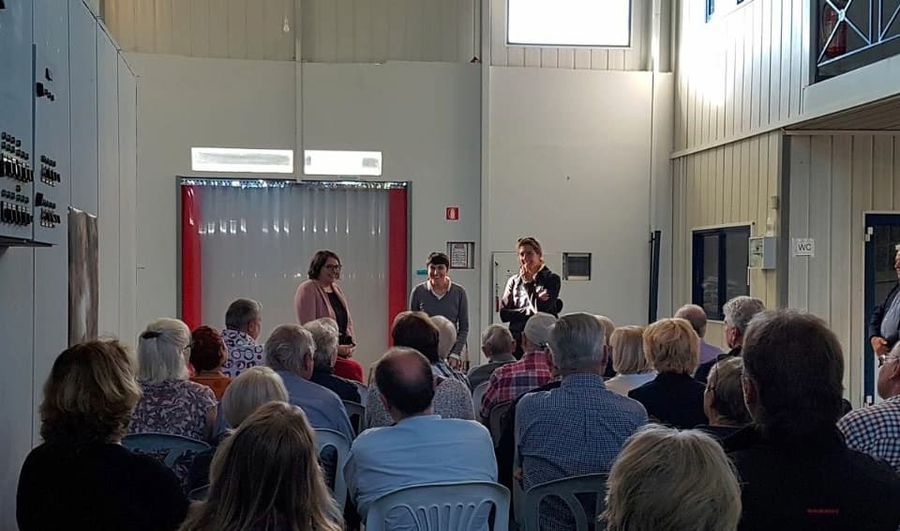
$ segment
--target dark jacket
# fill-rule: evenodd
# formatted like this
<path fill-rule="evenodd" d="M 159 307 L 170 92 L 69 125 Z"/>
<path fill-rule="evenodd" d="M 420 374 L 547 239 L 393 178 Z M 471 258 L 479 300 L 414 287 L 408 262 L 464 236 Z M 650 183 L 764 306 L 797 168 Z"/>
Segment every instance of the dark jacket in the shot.
<path fill-rule="evenodd" d="M 815 443 L 789 446 L 767 440 L 756 427 L 750 426 L 726 439 L 724 445 L 737 469 L 742 486 L 742 519 L 738 530 L 746 531 L 784 529 L 800 530 L 894 531 L 900 523 L 900 479 L 887 464 L 862 453 L 847 448 L 836 428 L 815 437 Z"/>
<path fill-rule="evenodd" d="M 896 283 L 884 301 L 875 307 L 870 318 L 868 328 L 868 338 L 877 337 L 882 337 L 881 327 L 882 321 L 887 311 L 890 307 L 894 299 L 900 292 L 900 283 Z M 900 330 L 895 330 L 884 339 L 888 341 L 888 347 L 892 348 L 896 342 L 900 339 Z"/>
<path fill-rule="evenodd" d="M 720 361 L 734 357 L 740 357 L 742 347 L 739 345 L 728 352 L 719 355 L 714 359 L 708 362 L 699 365 L 694 374 L 694 378 L 705 385 L 708 379 L 708 376 L 713 366 Z"/>
<path fill-rule="evenodd" d="M 543 386 L 533 389 L 525 393 L 513 401 L 506 414 L 501 418 L 500 427 L 500 435 L 495 450 L 498 467 L 498 481 L 512 491 L 513 485 L 513 478 L 512 477 L 514 465 L 515 443 L 515 427 L 516 407 L 519 401 L 522 397 L 535 392 L 542 391 L 549 391 L 561 387 L 561 380 L 556 380 L 548 383 Z"/>
<path fill-rule="evenodd" d="M 358 403 L 362 402 L 357 386 L 349 380 L 334 375 L 333 370 L 327 370 L 315 369 L 310 381 L 329 389 L 338 395 L 342 401 L 348 401 Z"/>
<path fill-rule="evenodd" d="M 524 282 L 518 273 L 509 278 L 500 302 L 501 306 L 500 315 L 502 322 L 508 322 L 510 330 L 514 332 L 521 332 L 530 316 L 537 312 L 544 312 L 557 316 L 562 306 L 559 297 L 561 282 L 560 276 L 552 272 L 545 266 L 535 275 L 533 282 Z M 550 296 L 544 302 L 538 298 L 537 293 L 545 288 Z"/>
<path fill-rule="evenodd" d="M 703 407 L 703 397 L 705 386 L 695 380 L 689 374 L 660 373 L 655 379 L 629 392 L 628 396 L 644 405 L 649 416 L 661 423 L 681 429 L 690 429 L 707 422 Z"/>

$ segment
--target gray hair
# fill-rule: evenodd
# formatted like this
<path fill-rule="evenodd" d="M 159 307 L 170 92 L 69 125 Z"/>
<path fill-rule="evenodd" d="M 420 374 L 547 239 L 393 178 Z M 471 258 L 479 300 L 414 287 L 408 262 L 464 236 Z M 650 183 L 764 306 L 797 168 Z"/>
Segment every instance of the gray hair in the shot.
<path fill-rule="evenodd" d="M 251 414 L 259 407 L 271 401 L 289 402 L 289 394 L 281 378 L 272 368 L 264 366 L 254 366 L 244 371 L 231 382 L 224 393 L 221 403 L 223 415 L 230 427 L 236 428 Z"/>
<path fill-rule="evenodd" d="M 338 350 L 339 335 L 337 329 L 323 319 L 319 319 L 306 323 L 303 327 L 311 334 L 315 344 L 314 360 L 316 369 L 328 369 L 334 366 Z"/>
<path fill-rule="evenodd" d="M 457 339 L 457 333 L 456 328 L 450 320 L 440 315 L 430 317 L 432 322 L 437 328 L 439 332 L 438 353 L 440 359 L 447 359 Z"/>
<path fill-rule="evenodd" d="M 597 369 L 602 360 L 605 343 L 605 336 L 603 328 L 599 321 L 592 315 L 585 313 L 574 313 L 561 316 L 553 326 L 550 336 L 550 345 L 554 365 L 560 369 L 567 370 L 578 370 Z"/>
<path fill-rule="evenodd" d="M 167 380 L 187 380 L 189 375 L 187 365 L 189 357 L 189 348 L 191 341 L 191 332 L 185 323 L 177 319 L 163 318 L 150 323 L 145 330 L 139 337 L 138 346 L 138 368 L 137 375 L 138 379 L 153 383 L 160 383 Z"/>
<path fill-rule="evenodd" d="M 297 324 L 285 324 L 276 328 L 265 343 L 265 359 L 266 365 L 277 371 L 282 370 L 297 374 L 303 371 L 306 359 L 312 357 L 315 350 L 315 343 L 310 332 Z"/>
<path fill-rule="evenodd" d="M 707 316 L 705 311 L 701 306 L 694 304 L 686 304 L 678 309 L 675 313 L 673 317 L 687 320 L 700 338 L 704 338 L 707 325 Z"/>
<path fill-rule="evenodd" d="M 743 337 L 750 322 L 755 315 L 765 310 L 765 304 L 761 299 L 747 296 L 739 296 L 727 301 L 723 307 L 724 317 L 726 324 L 733 326 Z"/>
<path fill-rule="evenodd" d="M 515 349 L 515 341 L 509 329 L 499 324 L 492 324 L 486 328 L 482 335 L 481 342 L 483 347 L 486 347 L 491 356 L 502 354 L 511 354 Z"/>
<path fill-rule="evenodd" d="M 225 319 L 226 328 L 241 331 L 247 331 L 250 325 L 253 321 L 261 319 L 261 315 L 262 307 L 260 303 L 251 299 L 240 298 L 232 302 L 227 309 Z"/>

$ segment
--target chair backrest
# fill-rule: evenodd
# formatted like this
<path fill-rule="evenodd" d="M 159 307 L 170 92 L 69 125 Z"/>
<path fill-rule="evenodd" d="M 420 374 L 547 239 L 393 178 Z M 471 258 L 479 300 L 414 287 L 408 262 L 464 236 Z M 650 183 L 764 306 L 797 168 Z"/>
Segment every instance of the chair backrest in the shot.
<path fill-rule="evenodd" d="M 351 381 L 356 387 L 360 395 L 360 403 L 364 405 L 367 401 L 368 393 L 368 386 L 359 382 L 351 380 Z"/>
<path fill-rule="evenodd" d="M 365 413 L 365 406 L 359 403 L 344 400 L 343 403 L 355 433 L 358 435 L 364 429 Z"/>
<path fill-rule="evenodd" d="M 540 531 L 540 506 L 543 499 L 550 496 L 560 499 L 568 508 L 575 520 L 576 526 L 575 531 L 588 531 L 592 529 L 603 530 L 606 526 L 601 522 L 597 522 L 597 518 L 605 509 L 606 486 L 608 475 L 604 474 L 590 474 L 561 479 L 539 484 L 528 489 L 524 494 L 524 499 L 521 513 L 522 519 L 519 523 L 523 531 Z M 586 507 L 577 495 L 593 495 L 595 501 L 593 510 L 589 514 L 585 512 Z"/>
<path fill-rule="evenodd" d="M 334 472 L 333 481 L 326 477 L 328 485 L 334 485 L 332 493 L 335 501 L 341 511 L 343 511 L 347 495 L 347 487 L 344 475 L 344 467 L 349 457 L 350 445 L 350 441 L 341 433 L 334 430 L 320 428 L 316 428 L 315 431 L 317 450 L 321 463 L 321 457 L 324 451 L 329 448 L 333 448 L 337 455 Z M 327 474 L 330 467 L 323 467 Z"/>
<path fill-rule="evenodd" d="M 199 487 L 193 489 L 188 492 L 188 499 L 191 501 L 204 501 L 207 499 L 209 492 L 210 486 L 209 484 Z"/>
<path fill-rule="evenodd" d="M 122 445 L 133 452 L 151 455 L 157 458 L 161 457 L 164 464 L 172 469 L 180 459 L 186 456 L 202 452 L 210 448 L 210 445 L 205 442 L 182 436 L 162 433 L 127 434 L 122 440 Z"/>
<path fill-rule="evenodd" d="M 395 528 L 397 522 L 402 522 L 403 528 L 418 531 L 479 531 L 486 528 L 489 512 L 494 508 L 494 524 L 492 529 L 496 531 L 507 531 L 509 527 L 509 491 L 501 485 L 491 482 L 458 482 L 407 487 L 385 495 L 371 503 L 368 510 L 365 531 L 381 531 Z"/>
<path fill-rule="evenodd" d="M 475 410 L 476 418 L 478 418 L 478 413 L 481 408 L 481 403 L 484 396 L 488 388 L 489 380 L 481 383 L 473 389 L 473 403 Z"/>
<path fill-rule="evenodd" d="M 512 401 L 507 401 L 496 404 L 490 409 L 488 426 L 495 448 L 498 446 L 502 432 L 502 422 L 504 417 L 511 407 L 513 403 Z"/>

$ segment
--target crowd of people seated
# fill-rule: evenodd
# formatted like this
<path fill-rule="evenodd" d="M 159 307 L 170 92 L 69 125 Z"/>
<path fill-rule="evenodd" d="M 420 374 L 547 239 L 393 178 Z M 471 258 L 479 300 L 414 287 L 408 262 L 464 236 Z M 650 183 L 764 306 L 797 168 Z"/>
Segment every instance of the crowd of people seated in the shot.
<path fill-rule="evenodd" d="M 726 354 L 705 341 L 706 311 L 691 304 L 647 326 L 615 326 L 609 318 L 583 313 L 536 313 L 509 328 L 494 324 L 482 331 L 480 349 L 487 361 L 464 372 L 455 356 L 465 357 L 465 331 L 460 342 L 458 309 L 466 294 L 446 277 L 445 256 L 429 256 L 435 284 L 422 284 L 410 299 L 417 306 L 396 316 L 391 331 L 392 345 L 362 381 L 362 367 L 351 356 L 356 341 L 346 299 L 336 283 L 341 261 L 327 251 L 310 266 L 311 284 L 301 285 L 294 302 L 306 321 L 277 325 L 260 345 L 263 328 L 261 304 L 238 298 L 225 312 L 225 330 L 203 325 L 192 331 L 178 319 L 160 319 L 148 324 L 137 340 L 136 356 L 115 339 L 72 345 L 57 357 L 46 383 L 40 408 L 42 444 L 29 454 L 20 472 L 16 516 L 22 531 L 55 529 L 222 530 L 335 530 L 359 527 L 379 498 L 405 487 L 453 482 L 493 482 L 526 491 L 547 482 L 591 474 L 607 474 L 604 512 L 589 517 L 616 531 L 820 529 L 896 530 L 900 517 L 900 345 L 879 356 L 878 390 L 884 402 L 847 413 L 843 398 L 844 355 L 836 337 L 819 317 L 788 310 L 767 311 L 761 299 L 739 296 L 723 306 Z M 193 455 L 189 469 L 170 468 L 159 459 L 126 450 L 129 434 L 160 433 L 206 442 L 210 447 Z M 574 529 L 574 514 L 559 498 L 540 502 L 540 528 L 548 530 Z M 316 431 L 331 430 L 345 438 L 349 451 L 341 458 L 318 451 Z M 387 529 L 410 528 L 409 513 L 388 514 Z M 479 509 L 474 529 L 490 527 L 491 511 Z M 346 480 L 347 504 L 337 504 L 338 476 Z M 359 424 L 350 422 L 349 405 L 365 409 Z M 522 267 L 523 278 L 547 274 Z M 556 301 L 557 291 L 532 295 Z M 454 319 L 421 310 L 452 312 Z M 524 252 L 534 251 L 535 242 L 524 242 Z"/>

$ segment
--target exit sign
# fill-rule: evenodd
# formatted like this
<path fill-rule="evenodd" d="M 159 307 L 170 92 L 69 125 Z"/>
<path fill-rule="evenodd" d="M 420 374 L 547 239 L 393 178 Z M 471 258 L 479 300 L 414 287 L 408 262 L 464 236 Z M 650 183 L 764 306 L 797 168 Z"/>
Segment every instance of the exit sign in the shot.
<path fill-rule="evenodd" d="M 445 217 L 447 221 L 459 221 L 459 206 L 450 206 L 445 208 Z"/>

